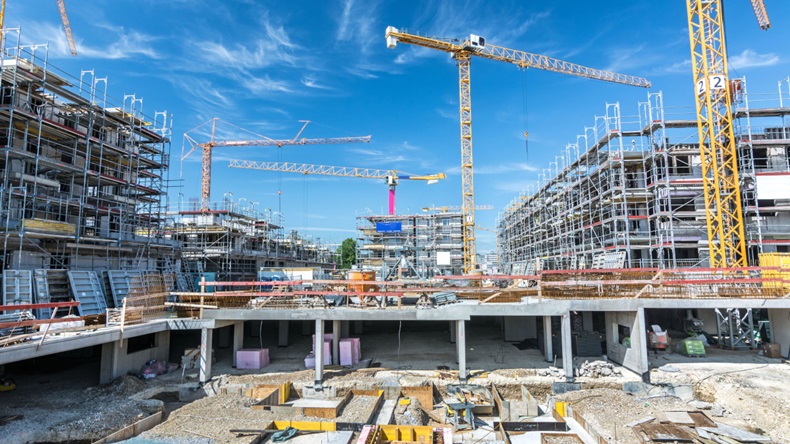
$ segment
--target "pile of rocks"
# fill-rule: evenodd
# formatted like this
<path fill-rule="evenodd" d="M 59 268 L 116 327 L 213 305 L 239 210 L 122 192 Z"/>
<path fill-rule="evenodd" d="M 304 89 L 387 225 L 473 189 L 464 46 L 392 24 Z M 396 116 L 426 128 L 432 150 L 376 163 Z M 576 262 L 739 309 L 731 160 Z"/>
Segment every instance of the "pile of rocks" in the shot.
<path fill-rule="evenodd" d="M 599 360 L 595 361 L 585 361 L 580 368 L 575 370 L 577 376 L 595 378 L 617 376 L 622 376 L 621 370 L 609 362 Z"/>
<path fill-rule="evenodd" d="M 599 360 L 595 361 L 585 361 L 580 368 L 574 368 L 574 375 L 577 377 L 599 378 L 604 377 L 615 377 L 622 376 L 622 371 L 609 362 Z M 551 366 L 547 369 L 538 370 L 537 374 L 540 376 L 547 376 L 557 378 L 562 378 L 565 376 L 564 369 Z"/>

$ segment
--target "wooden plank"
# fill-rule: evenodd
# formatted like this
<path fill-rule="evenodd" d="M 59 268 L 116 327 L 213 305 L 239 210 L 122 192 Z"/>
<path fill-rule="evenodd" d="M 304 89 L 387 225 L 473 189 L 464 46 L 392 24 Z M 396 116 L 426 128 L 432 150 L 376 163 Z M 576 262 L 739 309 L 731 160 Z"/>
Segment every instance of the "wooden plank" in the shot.
<path fill-rule="evenodd" d="M 131 438 L 151 429 L 162 422 L 163 418 L 163 413 L 161 411 L 140 420 L 122 429 L 94 442 L 94 444 L 108 444 L 123 441 Z"/>
<path fill-rule="evenodd" d="M 501 292 L 497 292 L 490 296 L 479 302 L 479 304 L 483 304 L 486 303 L 499 296 L 503 293 L 500 291 Z"/>
<path fill-rule="evenodd" d="M 653 423 L 648 423 L 642 424 L 638 427 L 653 441 L 658 442 L 693 442 L 695 438 L 691 433 L 690 429 L 677 425 L 669 423 L 663 424 L 655 422 Z"/>
<path fill-rule="evenodd" d="M 716 425 L 704 412 L 698 411 L 693 412 L 688 412 L 689 415 L 694 422 L 694 427 L 716 427 Z"/>

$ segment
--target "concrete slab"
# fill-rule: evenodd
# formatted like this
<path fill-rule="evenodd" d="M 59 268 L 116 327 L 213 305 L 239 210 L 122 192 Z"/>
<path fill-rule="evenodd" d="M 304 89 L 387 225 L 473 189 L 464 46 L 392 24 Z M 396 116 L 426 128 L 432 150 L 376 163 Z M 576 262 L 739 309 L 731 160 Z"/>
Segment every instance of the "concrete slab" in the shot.
<path fill-rule="evenodd" d="M 291 406 L 297 408 L 337 408 L 340 404 L 342 400 L 336 399 L 315 399 L 301 398 L 291 403 Z"/>
<path fill-rule="evenodd" d="M 378 415 L 375 420 L 375 425 L 387 425 L 392 423 L 395 407 L 396 409 L 396 401 L 391 399 L 386 399 L 382 404 L 379 409 Z"/>
<path fill-rule="evenodd" d="M 297 435 L 290 439 L 288 442 L 292 444 L 350 444 L 354 432 L 348 431 L 343 431 L 339 432 L 335 431 L 336 432 L 314 433 L 302 435 Z"/>

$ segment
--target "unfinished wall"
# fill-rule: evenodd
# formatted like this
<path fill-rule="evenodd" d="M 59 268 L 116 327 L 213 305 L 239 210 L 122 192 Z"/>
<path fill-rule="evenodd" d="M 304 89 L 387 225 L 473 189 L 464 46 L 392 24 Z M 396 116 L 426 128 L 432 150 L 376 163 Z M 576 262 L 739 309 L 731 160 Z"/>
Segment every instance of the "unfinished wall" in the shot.
<path fill-rule="evenodd" d="M 605 312 L 606 326 L 607 355 L 609 359 L 640 375 L 647 371 L 647 368 L 642 369 L 642 354 L 646 352 L 646 344 L 643 342 L 641 332 L 642 328 L 639 324 L 638 316 L 638 312 Z M 622 343 L 624 338 L 623 329 L 619 326 L 626 328 L 630 339 L 630 348 Z"/>
<path fill-rule="evenodd" d="M 519 342 L 529 338 L 537 338 L 537 326 L 536 317 L 532 316 L 505 316 L 503 319 L 503 336 L 505 341 L 512 342 Z"/>
<path fill-rule="evenodd" d="M 170 342 L 170 331 L 163 331 L 155 333 L 155 346 L 147 349 L 131 353 L 128 353 L 129 338 L 118 341 L 102 344 L 102 351 L 100 377 L 100 384 L 106 384 L 131 371 L 138 372 L 145 363 L 153 359 L 162 360 L 167 361 L 169 356 Z M 124 344 L 121 348 L 121 342 Z"/>
<path fill-rule="evenodd" d="M 768 311 L 772 340 L 772 342 L 779 343 L 780 345 L 781 356 L 788 358 L 790 354 L 790 309 L 769 309 Z"/>

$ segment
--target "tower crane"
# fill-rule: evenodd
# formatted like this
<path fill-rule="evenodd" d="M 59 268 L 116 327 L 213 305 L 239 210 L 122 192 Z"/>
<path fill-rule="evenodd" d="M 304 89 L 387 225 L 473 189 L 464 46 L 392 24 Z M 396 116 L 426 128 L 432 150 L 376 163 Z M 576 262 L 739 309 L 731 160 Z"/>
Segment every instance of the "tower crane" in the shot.
<path fill-rule="evenodd" d="M 210 141 L 203 143 L 198 142 L 187 133 L 184 133 L 184 138 L 191 146 L 190 150 L 181 157 L 182 162 L 199 146 L 202 150 L 201 204 L 201 210 L 206 212 L 209 208 L 211 181 L 211 170 L 212 152 L 215 147 L 270 146 L 282 147 L 288 145 L 336 144 L 370 142 L 371 136 L 331 138 L 317 138 L 313 139 L 299 138 L 310 121 L 301 121 L 305 123 L 293 139 L 271 139 L 264 136 L 260 139 L 254 140 L 215 140 L 216 124 L 220 119 L 212 118 L 211 136 Z M 208 123 L 207 122 L 189 131 L 194 131 Z"/>
<path fill-rule="evenodd" d="M 594 69 L 546 56 L 487 44 L 485 38 L 473 34 L 464 39 L 447 39 L 414 35 L 391 26 L 386 28 L 385 36 L 388 48 L 395 48 L 399 42 L 437 50 L 449 53 L 456 61 L 459 71 L 460 127 L 462 183 L 463 268 L 466 275 L 476 268 L 476 256 L 472 140 L 472 122 L 470 64 L 472 56 L 514 64 L 520 68 L 534 68 L 582 77 L 634 86 L 649 87 L 651 82 L 643 78 Z"/>
<path fill-rule="evenodd" d="M 76 47 L 67 13 L 64 0 L 56 0 L 60 15 L 63 27 L 71 53 L 73 56 L 77 55 Z M 4 26 L 6 0 L 0 0 L 0 28 L 1 30 Z"/>
<path fill-rule="evenodd" d="M 729 81 L 722 0 L 687 0 L 687 7 L 698 129 L 709 247 L 710 251 L 710 264 L 712 268 L 744 267 L 748 265 L 739 179 L 737 149 L 732 122 L 732 86 Z M 751 0 L 760 28 L 765 31 L 771 26 L 763 0 Z"/>
<path fill-rule="evenodd" d="M 229 165 L 230 168 L 242 168 L 269 171 L 310 174 L 383 180 L 389 187 L 388 215 L 395 215 L 395 189 L 401 180 L 420 180 L 432 184 L 447 177 L 444 173 L 429 175 L 410 175 L 394 170 L 385 170 L 366 168 L 342 167 L 306 164 L 269 162 L 260 162 L 241 160 L 232 160 Z"/>

